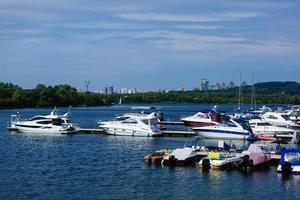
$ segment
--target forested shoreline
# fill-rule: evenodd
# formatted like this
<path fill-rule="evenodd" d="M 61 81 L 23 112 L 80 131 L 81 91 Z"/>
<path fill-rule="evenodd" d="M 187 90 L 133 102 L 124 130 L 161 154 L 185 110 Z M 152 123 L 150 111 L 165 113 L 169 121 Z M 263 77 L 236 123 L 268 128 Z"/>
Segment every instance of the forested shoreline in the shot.
<path fill-rule="evenodd" d="M 90 92 L 82 92 L 69 85 L 65 85 L 47 86 L 39 83 L 34 89 L 25 89 L 11 83 L 0 83 L 0 108 L 9 108 L 48 107 L 59 106 L 63 107 L 68 106 L 100 106 L 118 104 L 120 100 L 124 103 L 196 103 L 237 103 L 238 99 L 237 87 L 235 88 L 224 90 L 203 92 L 199 91 L 190 91 L 182 92 L 172 91 L 165 93 L 154 92 L 130 94 L 112 94 L 108 95 Z M 300 84 L 293 82 L 269 82 L 255 85 L 257 91 L 255 97 L 256 103 L 269 104 L 269 103 L 288 104 L 300 104 Z M 244 103 L 252 103 L 252 93 L 249 86 L 247 86 L 243 89 L 243 93 L 241 101 Z"/>

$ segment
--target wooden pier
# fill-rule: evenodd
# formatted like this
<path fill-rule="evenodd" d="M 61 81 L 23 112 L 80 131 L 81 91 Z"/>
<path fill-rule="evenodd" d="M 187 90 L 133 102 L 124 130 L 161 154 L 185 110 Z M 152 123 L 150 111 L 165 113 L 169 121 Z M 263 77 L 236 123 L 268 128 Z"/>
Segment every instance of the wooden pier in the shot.
<path fill-rule="evenodd" d="M 168 137 L 189 137 L 196 136 L 196 133 L 192 131 L 172 131 L 164 130 L 160 132 L 163 134 L 161 135 Z"/>
<path fill-rule="evenodd" d="M 96 128 L 92 129 L 94 128 L 76 128 L 76 131 L 81 134 L 104 134 L 104 133 L 103 129 Z"/>
<path fill-rule="evenodd" d="M 184 123 L 179 121 L 160 121 L 159 124 L 162 125 L 184 125 Z"/>

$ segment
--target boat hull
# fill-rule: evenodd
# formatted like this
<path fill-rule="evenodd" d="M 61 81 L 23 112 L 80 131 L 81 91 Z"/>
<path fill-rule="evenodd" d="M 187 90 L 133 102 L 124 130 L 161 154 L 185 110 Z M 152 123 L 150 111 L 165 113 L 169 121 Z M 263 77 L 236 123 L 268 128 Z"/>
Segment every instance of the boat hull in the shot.
<path fill-rule="evenodd" d="M 215 139 L 232 139 L 243 140 L 247 139 L 250 135 L 249 132 L 242 132 L 232 131 L 220 130 L 202 129 L 194 129 L 194 130 L 198 137 L 204 138 Z"/>
<path fill-rule="evenodd" d="M 178 167 L 185 166 L 194 166 L 196 165 L 196 161 L 199 160 L 199 156 L 193 156 L 195 157 L 191 157 L 184 160 L 180 160 L 174 159 L 176 160 L 168 159 L 163 159 L 162 161 L 162 165 L 168 166 L 171 167 L 180 166 Z"/>
<path fill-rule="evenodd" d="M 17 131 L 23 133 L 40 134 L 72 134 L 76 133 L 76 131 L 73 127 L 73 129 L 66 130 L 68 129 L 62 129 L 59 127 L 50 127 L 52 128 L 46 127 L 35 127 L 37 128 L 23 126 L 17 125 L 15 125 Z"/>
<path fill-rule="evenodd" d="M 292 164 L 292 169 L 291 173 L 294 174 L 300 174 L 300 166 L 293 166 Z M 283 173 L 282 170 L 282 166 L 280 165 L 278 165 L 277 172 L 279 173 Z"/>
<path fill-rule="evenodd" d="M 156 133 L 151 131 L 143 131 L 139 130 L 125 129 L 111 128 L 103 127 L 104 132 L 109 135 L 122 136 L 126 136 L 143 137 L 152 137 L 160 135 L 160 133 Z"/>
<path fill-rule="evenodd" d="M 220 170 L 228 168 L 226 167 L 231 167 L 236 166 L 237 168 L 242 161 L 242 158 L 238 156 L 233 156 L 233 157 L 222 159 L 215 159 L 203 158 L 198 164 L 200 168 L 204 168 L 208 166 L 203 166 L 203 161 L 205 160 L 209 160 L 210 168 L 216 170 Z"/>

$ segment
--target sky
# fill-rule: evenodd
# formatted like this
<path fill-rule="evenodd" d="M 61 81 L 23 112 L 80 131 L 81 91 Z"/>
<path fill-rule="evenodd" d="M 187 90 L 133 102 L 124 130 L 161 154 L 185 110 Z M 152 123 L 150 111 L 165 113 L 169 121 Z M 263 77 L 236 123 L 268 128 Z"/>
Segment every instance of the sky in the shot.
<path fill-rule="evenodd" d="M 218 82 L 239 81 L 239 74 L 242 73 L 242 79 L 250 83 L 253 72 L 255 81 L 300 81 L 300 1 L 292 0 L 134 0 L 0 0 L 0 82 L 11 82 L 26 88 L 33 88 L 40 83 L 47 85 L 68 84 L 81 89 L 85 88 L 85 81 L 90 81 L 90 91 L 102 90 L 104 86 L 112 85 L 116 88 L 137 88 L 145 90 L 175 89 L 181 86 L 189 90 L 199 86 L 199 80 L 206 77 L 211 83 Z"/>

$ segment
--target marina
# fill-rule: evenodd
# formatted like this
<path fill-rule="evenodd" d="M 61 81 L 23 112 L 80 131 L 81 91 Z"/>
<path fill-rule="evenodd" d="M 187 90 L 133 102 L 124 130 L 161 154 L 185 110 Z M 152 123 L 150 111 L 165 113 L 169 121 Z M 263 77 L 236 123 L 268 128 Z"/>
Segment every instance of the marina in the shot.
<path fill-rule="evenodd" d="M 300 18 L 300 0 L 165 0 L 161 1 L 137 0 L 75 0 L 0 0 L 0 200 L 203 200 L 300 200 Z"/>
<path fill-rule="evenodd" d="M 231 151 L 229 157 L 228 153 L 223 154 L 216 146 L 220 140 L 202 138 L 197 136 L 192 127 L 186 127 L 180 120 L 182 114 L 173 115 L 173 108 L 190 109 L 189 113 L 184 115 L 192 115 L 202 108 L 207 108 L 211 105 L 174 105 L 160 106 L 166 120 L 158 124 L 161 134 L 154 137 L 144 137 L 109 135 L 98 125 L 116 118 L 122 121 L 122 116 L 133 116 L 130 106 L 123 106 L 121 110 L 119 106 L 105 107 L 96 107 L 92 109 L 80 108 L 74 108 L 70 110 L 70 119 L 76 129 L 76 134 L 59 134 L 63 136 L 21 133 L 14 131 L 10 132 L 2 130 L 1 140 L 3 145 L 15 142 L 22 144 L 26 149 L 26 144 L 29 140 L 31 144 L 38 145 L 29 151 L 36 157 L 40 157 L 43 168 L 49 169 L 50 162 L 56 162 L 54 168 L 65 168 L 69 169 L 61 174 L 74 172 L 74 166 L 65 166 L 66 161 L 76 163 L 81 168 L 77 168 L 79 177 L 84 182 L 84 174 L 91 173 L 98 183 L 87 184 L 107 188 L 101 181 L 104 176 L 110 184 L 118 185 L 119 179 L 115 177 L 125 178 L 121 181 L 126 190 L 138 183 L 141 189 L 147 187 L 146 177 L 156 178 L 154 182 L 150 181 L 151 184 L 159 185 L 165 189 L 164 180 L 170 180 L 170 174 L 182 177 L 177 181 L 181 184 L 186 185 L 182 180 L 188 179 L 190 183 L 195 184 L 202 180 L 204 185 L 212 184 L 212 180 L 205 180 L 217 173 L 219 177 L 226 176 L 226 181 L 237 182 L 241 180 L 264 176 L 267 185 L 278 184 L 278 176 L 282 176 L 276 170 L 281 158 L 280 154 L 273 153 L 269 154 L 271 159 L 268 167 L 257 170 L 253 168 L 249 160 L 254 159 L 252 153 L 247 160 L 247 154 L 241 151 L 246 149 L 252 144 L 262 144 L 269 148 L 271 141 L 259 141 L 253 142 L 245 140 L 225 140 L 226 143 L 234 144 L 239 151 Z M 27 118 L 45 113 L 49 113 L 49 109 L 31 109 L 19 111 L 22 117 Z M 168 161 L 163 161 L 165 155 L 170 154 L 177 149 L 173 157 L 183 159 L 175 164 L 172 155 Z M 23 155 L 22 161 L 25 165 L 29 165 L 30 157 Z M 247 181 L 243 180 L 240 184 L 238 191 L 242 188 L 248 188 Z M 7 119 L 12 112 L 8 110 L 0 117 Z M 46 155 L 53 153 L 58 157 L 54 161 Z M 284 147 L 297 147 L 297 144 L 280 144 Z M 204 159 L 204 166 L 208 166 L 208 163 L 213 164 L 208 170 L 199 162 Z M 219 105 L 224 107 L 229 111 L 234 107 L 230 105 Z M 213 159 L 217 160 L 223 167 L 215 166 Z M 285 135 L 277 134 L 278 140 L 282 141 Z M 10 151 L 5 151 L 3 155 L 11 157 Z M 90 187 L 88 191 L 92 193 L 98 192 Z M 239 159 L 238 163 L 230 164 L 234 159 Z M 22 183 L 17 183 L 15 187 L 24 187 Z M 60 184 L 62 179 L 57 177 L 55 181 Z M 49 176 L 56 176 L 55 173 L 49 172 Z M 182 150 L 184 146 L 188 147 L 186 152 Z M 225 191 L 225 187 L 219 185 L 220 189 Z M 18 173 L 15 176 L 27 177 Z M 31 174 L 38 174 L 43 172 L 31 172 Z M 159 150 L 159 154 L 150 154 Z M 201 147 L 215 148 L 209 150 Z M 110 188 L 105 194 L 109 196 Z M 34 182 L 40 182 L 36 177 Z M 39 193 L 37 189 L 34 189 L 35 193 Z M 296 177 L 290 181 L 298 180 Z M 59 193 L 63 191 L 56 188 Z M 209 162 L 204 158 L 210 158 Z M 151 159 L 151 165 L 147 164 Z M 82 186 L 76 186 L 77 190 Z M 116 189 L 116 185 L 111 187 Z M 257 190 L 253 188 L 252 192 Z M 134 181 L 130 179 L 138 179 Z M 134 115 L 140 117 L 144 116 Z"/>

